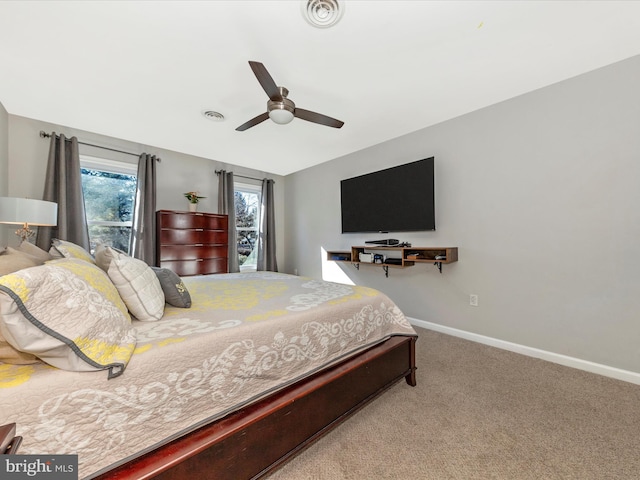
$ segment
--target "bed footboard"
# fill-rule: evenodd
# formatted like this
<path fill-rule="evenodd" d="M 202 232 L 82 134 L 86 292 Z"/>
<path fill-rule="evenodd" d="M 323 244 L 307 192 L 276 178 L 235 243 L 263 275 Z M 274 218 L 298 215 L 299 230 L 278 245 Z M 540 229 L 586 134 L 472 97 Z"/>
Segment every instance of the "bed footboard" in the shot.
<path fill-rule="evenodd" d="M 386 341 L 313 376 L 272 395 L 252 405 L 169 443 L 149 453 L 96 477 L 100 479 L 155 479 L 176 480 L 199 478 L 240 480 L 258 478 L 277 467 L 333 428 L 378 395 L 404 377 L 409 385 L 415 386 L 415 337 L 393 337 Z"/>

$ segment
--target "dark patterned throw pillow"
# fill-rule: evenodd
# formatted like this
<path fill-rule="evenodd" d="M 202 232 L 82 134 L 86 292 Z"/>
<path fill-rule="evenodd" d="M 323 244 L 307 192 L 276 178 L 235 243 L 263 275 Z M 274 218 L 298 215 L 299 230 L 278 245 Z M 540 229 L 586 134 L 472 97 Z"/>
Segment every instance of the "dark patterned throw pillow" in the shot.
<path fill-rule="evenodd" d="M 169 269 L 157 267 L 151 267 L 158 278 L 162 289 L 164 293 L 166 302 L 173 306 L 183 308 L 191 308 L 191 298 L 189 293 L 181 278 L 176 273 Z"/>

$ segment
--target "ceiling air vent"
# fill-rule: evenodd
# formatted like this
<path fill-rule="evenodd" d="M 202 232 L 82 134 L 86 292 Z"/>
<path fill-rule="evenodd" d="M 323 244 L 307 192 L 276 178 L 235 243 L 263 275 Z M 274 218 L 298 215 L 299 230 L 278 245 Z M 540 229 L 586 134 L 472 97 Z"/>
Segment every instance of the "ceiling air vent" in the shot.
<path fill-rule="evenodd" d="M 339 5 L 338 0 L 304 0 L 301 2 L 304 18 L 312 25 L 321 28 L 327 28 L 336 24 L 342 16 L 344 11 L 344 7 Z"/>
<path fill-rule="evenodd" d="M 223 121 L 225 116 L 220 113 L 215 111 L 208 110 L 202 112 L 203 116 L 213 121 Z"/>

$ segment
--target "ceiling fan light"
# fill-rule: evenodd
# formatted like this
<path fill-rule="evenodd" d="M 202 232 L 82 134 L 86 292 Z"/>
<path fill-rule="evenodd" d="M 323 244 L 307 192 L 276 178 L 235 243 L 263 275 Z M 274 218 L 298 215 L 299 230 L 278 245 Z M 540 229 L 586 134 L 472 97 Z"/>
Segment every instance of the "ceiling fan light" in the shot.
<path fill-rule="evenodd" d="M 288 124 L 293 120 L 294 116 L 293 112 L 283 108 L 275 108 L 269 111 L 269 116 L 271 120 L 278 124 Z"/>

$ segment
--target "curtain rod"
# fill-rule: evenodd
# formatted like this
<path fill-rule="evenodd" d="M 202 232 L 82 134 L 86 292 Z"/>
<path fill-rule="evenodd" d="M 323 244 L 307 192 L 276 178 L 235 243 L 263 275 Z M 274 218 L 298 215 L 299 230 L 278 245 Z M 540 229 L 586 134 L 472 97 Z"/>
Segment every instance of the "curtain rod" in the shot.
<path fill-rule="evenodd" d="M 237 174 L 234 173 L 234 177 L 238 177 L 242 178 L 255 180 L 258 181 L 262 181 L 263 179 Z M 215 170 L 215 174 L 218 175 L 224 171 L 222 170 Z"/>
<path fill-rule="evenodd" d="M 140 157 L 140 154 L 133 153 L 115 149 L 88 143 L 78 141 L 78 144 L 84 145 L 112 151 L 129 155 Z M 43 131 L 40 131 L 39 136 L 42 138 L 50 138 L 52 134 L 49 134 Z"/>

